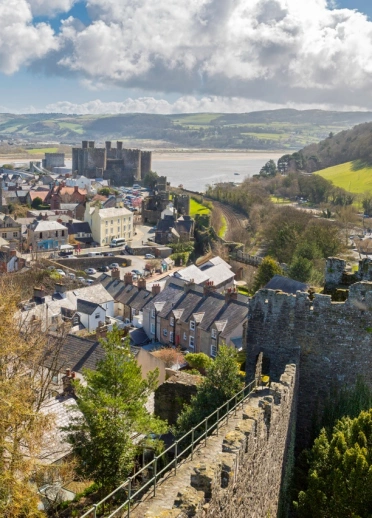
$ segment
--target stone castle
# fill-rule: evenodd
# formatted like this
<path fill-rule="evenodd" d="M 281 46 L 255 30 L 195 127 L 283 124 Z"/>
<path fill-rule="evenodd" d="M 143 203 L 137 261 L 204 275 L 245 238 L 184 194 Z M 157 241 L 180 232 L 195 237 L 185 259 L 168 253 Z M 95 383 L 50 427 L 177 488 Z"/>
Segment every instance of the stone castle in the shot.
<path fill-rule="evenodd" d="M 139 506 L 133 517 L 158 518 L 184 518 L 193 516 L 199 518 L 260 518 L 288 516 L 288 489 L 295 445 L 300 449 L 308 446 L 313 431 L 314 420 L 333 387 L 353 386 L 359 374 L 372 387 L 371 351 L 372 346 L 372 260 L 361 260 L 357 272 L 347 271 L 345 261 L 337 258 L 329 258 L 326 267 L 326 294 L 298 292 L 294 295 L 277 290 L 260 289 L 249 302 L 246 373 L 248 381 L 260 378 L 260 373 L 270 376 L 271 383 L 269 389 L 261 386 L 218 436 L 214 434 L 208 441 L 207 446 L 187 461 L 174 477 L 165 480 L 163 489 L 159 488 L 158 496 Z"/>
<path fill-rule="evenodd" d="M 152 151 L 142 151 L 138 149 L 125 149 L 122 142 L 118 141 L 115 148 L 112 147 L 110 141 L 106 141 L 104 148 L 95 148 L 95 141 L 82 141 L 82 148 L 72 148 L 72 170 L 73 174 L 82 175 L 91 178 L 102 178 L 110 180 L 110 184 L 115 186 L 126 185 L 131 185 L 135 182 L 139 182 L 143 180 L 146 174 L 151 171 Z"/>

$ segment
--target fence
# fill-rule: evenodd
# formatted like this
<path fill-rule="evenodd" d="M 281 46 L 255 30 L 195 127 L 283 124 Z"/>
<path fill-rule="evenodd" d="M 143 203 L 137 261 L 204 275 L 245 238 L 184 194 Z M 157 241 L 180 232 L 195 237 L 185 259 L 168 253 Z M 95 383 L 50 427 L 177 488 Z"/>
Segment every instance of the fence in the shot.
<path fill-rule="evenodd" d="M 259 256 L 251 255 L 240 250 L 231 253 L 230 256 L 233 259 L 239 262 L 242 262 L 249 265 L 258 267 L 260 265 L 262 261 L 262 257 Z"/>
<path fill-rule="evenodd" d="M 140 496 L 144 494 L 144 490 L 153 486 L 153 495 L 156 496 L 157 485 L 160 477 L 173 468 L 176 475 L 179 464 L 179 461 L 185 458 L 185 454 L 190 455 L 192 460 L 196 446 L 204 441 L 206 447 L 208 435 L 215 431 L 218 436 L 220 426 L 224 421 L 228 422 L 230 415 L 234 412 L 236 416 L 238 407 L 244 403 L 250 396 L 256 387 L 256 379 L 246 386 L 239 392 L 188 432 L 178 439 L 173 444 L 140 470 L 134 475 L 128 478 L 125 482 L 83 514 L 80 518 L 96 518 L 99 516 L 105 516 L 111 518 L 118 516 L 130 518 L 132 505 Z M 169 453 L 174 453 L 174 458 L 159 470 L 160 461 Z M 141 475 L 144 477 L 150 472 L 154 475 L 138 487 L 138 479 Z M 182 448 L 184 441 L 191 442 Z M 104 510 L 109 506 L 108 515 Z M 112 510 L 113 505 L 117 507 Z"/>

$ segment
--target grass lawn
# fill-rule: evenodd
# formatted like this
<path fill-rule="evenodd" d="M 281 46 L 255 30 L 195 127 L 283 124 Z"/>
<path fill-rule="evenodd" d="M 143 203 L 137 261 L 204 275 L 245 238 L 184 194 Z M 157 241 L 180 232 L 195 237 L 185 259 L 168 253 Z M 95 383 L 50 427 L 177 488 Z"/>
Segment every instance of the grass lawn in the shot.
<path fill-rule="evenodd" d="M 227 222 L 225 217 L 221 214 L 221 226 L 218 232 L 218 236 L 223 239 L 227 230 Z"/>
<path fill-rule="evenodd" d="M 272 196 L 270 196 L 271 201 L 275 204 L 283 204 L 290 203 L 290 200 L 282 197 Z"/>
<path fill-rule="evenodd" d="M 28 153 L 33 155 L 34 154 L 36 155 L 46 153 L 56 153 L 58 150 L 57 146 L 53 148 L 39 148 L 31 149 L 27 150 Z"/>
<path fill-rule="evenodd" d="M 372 167 L 364 166 L 358 166 L 358 164 L 354 162 L 348 162 L 346 163 L 331 167 L 317 172 L 317 174 L 330 181 L 335 185 L 353 193 L 362 193 L 370 191 L 372 192 Z"/>
<path fill-rule="evenodd" d="M 190 217 L 194 217 L 198 214 L 209 214 L 211 210 L 200 203 L 198 203 L 195 199 L 191 198 L 190 201 Z"/>

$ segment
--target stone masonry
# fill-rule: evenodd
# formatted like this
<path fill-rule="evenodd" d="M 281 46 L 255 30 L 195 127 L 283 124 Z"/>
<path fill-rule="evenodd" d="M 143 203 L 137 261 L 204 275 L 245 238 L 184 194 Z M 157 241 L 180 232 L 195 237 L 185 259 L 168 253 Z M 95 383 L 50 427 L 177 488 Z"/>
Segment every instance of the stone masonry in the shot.
<path fill-rule="evenodd" d="M 213 434 L 208 440 L 207 447 L 199 449 L 194 455 L 194 459 L 185 461 L 179 468 L 176 475 L 170 474 L 158 488 L 156 497 L 150 497 L 132 511 L 131 517 L 136 518 L 259 518 L 276 517 L 283 502 L 283 483 L 286 479 L 286 472 L 293 442 L 296 407 L 297 379 L 297 369 L 295 364 L 287 365 L 278 383 L 272 383 L 270 388 L 259 387 L 237 415 L 231 417 L 228 425 L 221 429 L 219 435 Z"/>
<path fill-rule="evenodd" d="M 272 380 L 277 380 L 285 365 L 300 354 L 300 370 L 297 444 L 300 448 L 307 446 L 314 423 L 313 419 L 333 385 L 353 386 L 359 374 L 372 386 L 371 352 L 372 346 L 372 282 L 359 282 L 350 286 L 347 302 L 332 302 L 331 296 L 316 294 L 312 300 L 308 293 L 298 292 L 294 295 L 263 289 L 256 293 L 250 302 L 248 318 L 247 349 L 247 380 L 253 379 L 256 359 L 259 353 L 263 353 L 264 374 L 270 375 Z"/>

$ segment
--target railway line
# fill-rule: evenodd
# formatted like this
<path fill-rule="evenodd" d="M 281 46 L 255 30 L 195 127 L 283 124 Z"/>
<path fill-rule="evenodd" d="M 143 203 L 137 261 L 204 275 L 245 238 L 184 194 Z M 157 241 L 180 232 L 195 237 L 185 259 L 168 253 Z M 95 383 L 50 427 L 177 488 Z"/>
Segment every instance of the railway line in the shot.
<path fill-rule="evenodd" d="M 215 208 L 221 211 L 226 220 L 227 224 L 227 229 L 225 233 L 224 239 L 227 241 L 232 240 L 232 235 L 234 230 L 238 228 L 245 229 L 247 224 L 247 218 L 244 214 L 239 213 L 231 207 L 227 205 L 217 201 L 211 200 Z"/>

